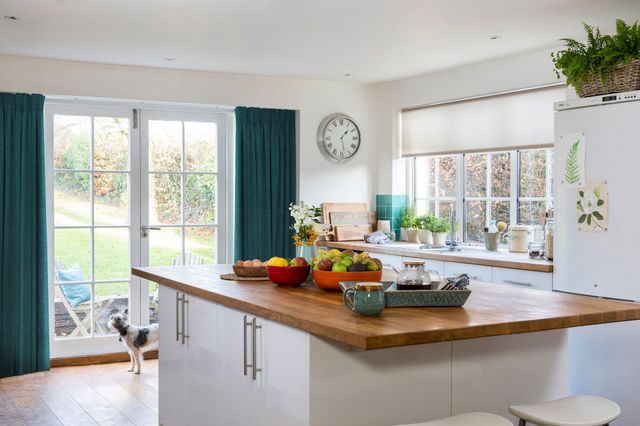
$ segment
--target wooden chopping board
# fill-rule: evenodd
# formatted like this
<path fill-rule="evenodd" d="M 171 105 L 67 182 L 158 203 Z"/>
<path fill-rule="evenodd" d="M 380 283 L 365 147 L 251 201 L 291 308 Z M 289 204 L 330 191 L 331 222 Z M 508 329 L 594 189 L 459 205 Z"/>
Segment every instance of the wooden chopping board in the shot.
<path fill-rule="evenodd" d="M 330 223 L 333 225 L 370 225 L 374 226 L 376 223 L 376 216 L 375 212 L 362 212 L 330 212 Z"/>
<path fill-rule="evenodd" d="M 322 219 L 323 223 L 327 224 L 331 223 L 330 220 L 330 212 L 367 212 L 367 207 L 366 203 L 340 203 L 331 202 L 327 203 L 321 203 Z"/>
<path fill-rule="evenodd" d="M 333 225 L 333 232 L 335 237 L 335 241 L 363 241 L 366 234 L 373 232 L 373 227 L 370 223 L 365 225 Z"/>

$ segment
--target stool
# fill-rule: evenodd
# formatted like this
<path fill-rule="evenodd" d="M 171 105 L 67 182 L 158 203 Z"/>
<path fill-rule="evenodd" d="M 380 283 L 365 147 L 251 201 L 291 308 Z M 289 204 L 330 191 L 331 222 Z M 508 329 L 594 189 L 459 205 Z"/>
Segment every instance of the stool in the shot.
<path fill-rule="evenodd" d="M 431 421 L 420 423 L 401 425 L 395 425 L 398 426 L 472 426 L 513 426 L 511 422 L 505 418 L 494 414 L 479 412 L 471 412 Z"/>
<path fill-rule="evenodd" d="M 510 406 L 509 409 L 512 414 L 520 419 L 519 426 L 524 426 L 529 422 L 542 426 L 607 426 L 620 415 L 620 407 L 614 402 L 598 396 L 581 395 L 535 404 Z"/>

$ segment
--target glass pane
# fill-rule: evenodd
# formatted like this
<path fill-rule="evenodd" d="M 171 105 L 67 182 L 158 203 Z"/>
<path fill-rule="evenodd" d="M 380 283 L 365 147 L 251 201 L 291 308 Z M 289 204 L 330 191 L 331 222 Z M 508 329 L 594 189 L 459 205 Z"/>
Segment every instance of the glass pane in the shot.
<path fill-rule="evenodd" d="M 94 169 L 99 170 L 129 170 L 129 120 L 126 118 L 108 117 L 94 117 Z"/>
<path fill-rule="evenodd" d="M 440 157 L 439 182 L 438 195 L 441 197 L 456 197 L 456 184 L 457 162 L 456 156 Z"/>
<path fill-rule="evenodd" d="M 466 184 L 466 193 L 468 197 L 482 197 L 486 196 L 487 188 L 486 179 L 487 181 L 487 154 L 469 154 L 465 156 Z"/>
<path fill-rule="evenodd" d="M 534 225 L 540 225 L 544 224 L 544 219 L 546 208 L 546 201 L 521 201 L 519 207 L 519 223 L 523 224 Z"/>
<path fill-rule="evenodd" d="M 547 151 L 548 155 L 547 160 L 549 163 L 550 177 L 549 175 L 550 183 L 550 195 L 553 199 L 554 193 L 554 172 L 553 172 L 555 164 L 554 161 L 554 150 L 552 149 L 548 149 Z"/>
<path fill-rule="evenodd" d="M 152 324 L 158 323 L 159 303 L 159 287 L 157 283 L 153 282 L 149 282 L 149 292 L 148 296 L 149 304 L 149 323 Z"/>
<path fill-rule="evenodd" d="M 417 214 L 419 216 L 424 215 L 428 210 L 427 204 L 427 200 L 421 199 L 423 200 L 416 200 L 416 204 Z"/>
<path fill-rule="evenodd" d="M 54 115 L 54 168 L 59 169 L 65 169 L 88 170 L 90 166 L 91 117 L 82 116 Z"/>
<path fill-rule="evenodd" d="M 54 285 L 54 328 L 56 338 L 75 337 L 88 337 L 91 333 L 91 286 L 88 284 L 79 284 L 75 285 Z"/>
<path fill-rule="evenodd" d="M 55 255 L 56 271 L 72 269 L 77 264 L 79 271 L 74 272 L 73 277 L 79 277 L 72 280 L 75 281 L 91 280 L 91 233 L 90 229 L 55 229 L 54 233 L 55 245 Z"/>
<path fill-rule="evenodd" d="M 546 197 L 546 149 L 539 149 L 537 150 L 528 150 L 520 152 L 520 197 Z"/>
<path fill-rule="evenodd" d="M 180 228 L 163 228 L 159 231 L 153 230 L 149 232 L 149 262 L 150 266 L 168 266 L 182 264 L 182 232 Z"/>
<path fill-rule="evenodd" d="M 94 274 L 96 280 L 101 280 L 128 279 L 130 274 L 129 255 L 129 228 L 109 228 L 107 229 L 95 229 L 94 233 L 95 255 Z"/>
<path fill-rule="evenodd" d="M 90 187 L 90 173 L 72 172 L 54 172 L 54 226 L 68 226 L 91 225 Z"/>
<path fill-rule="evenodd" d="M 95 284 L 94 312 L 95 324 L 95 335 L 106 334 L 116 334 L 117 330 L 109 330 L 107 324 L 111 314 L 123 311 L 129 307 L 129 282 L 118 282 L 114 283 Z"/>
<path fill-rule="evenodd" d="M 427 190 L 428 186 L 428 179 L 429 175 L 427 165 L 429 161 L 429 157 L 417 157 L 414 164 L 415 170 L 415 184 L 414 182 L 416 196 L 420 198 L 424 198 L 428 196 Z"/>
<path fill-rule="evenodd" d="M 483 230 L 486 225 L 486 201 L 468 201 L 466 208 L 466 242 L 481 243 L 484 241 Z"/>
<path fill-rule="evenodd" d="M 195 265 L 198 264 L 212 264 L 216 263 L 216 228 L 212 227 L 185 227 L 185 247 L 186 251 L 185 256 L 185 264 Z"/>
<path fill-rule="evenodd" d="M 185 122 L 185 170 L 190 171 L 213 172 L 217 171 L 216 163 L 217 143 L 217 127 L 216 123 L 200 122 Z"/>
<path fill-rule="evenodd" d="M 150 199 L 149 212 L 149 218 L 150 224 L 181 224 L 181 179 L 180 174 L 150 174 L 149 179 L 149 195 Z"/>
<path fill-rule="evenodd" d="M 510 197 L 510 184 L 511 162 L 511 153 L 507 152 L 502 152 L 500 153 L 495 153 L 491 154 L 491 185 L 492 197 Z"/>
<path fill-rule="evenodd" d="M 96 225 L 129 225 L 129 215 L 128 202 L 129 198 L 128 191 L 128 173 L 95 173 L 93 181 L 94 195 L 94 220 Z"/>
<path fill-rule="evenodd" d="M 493 201 L 491 204 L 491 215 L 490 220 L 496 220 L 496 223 L 500 221 L 505 222 L 508 226 L 510 223 L 510 201 Z"/>
<path fill-rule="evenodd" d="M 452 205 L 454 209 L 454 216 L 455 218 L 456 210 L 455 208 L 456 206 L 454 201 L 446 201 L 440 200 L 439 205 L 439 212 L 438 217 L 442 217 L 449 218 L 450 214 L 450 209 Z"/>
<path fill-rule="evenodd" d="M 185 175 L 185 223 L 192 224 L 211 224 L 216 222 L 216 175 L 198 175 Z"/>
<path fill-rule="evenodd" d="M 182 122 L 175 121 L 149 120 L 149 145 L 150 171 L 181 171 L 182 133 Z"/>

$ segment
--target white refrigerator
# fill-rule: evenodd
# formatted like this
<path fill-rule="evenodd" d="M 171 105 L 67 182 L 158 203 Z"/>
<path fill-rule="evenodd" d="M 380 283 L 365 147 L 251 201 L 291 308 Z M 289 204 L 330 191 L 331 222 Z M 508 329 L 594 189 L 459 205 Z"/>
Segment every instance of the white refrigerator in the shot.
<path fill-rule="evenodd" d="M 555 104 L 556 161 L 554 167 L 555 233 L 553 290 L 607 298 L 640 301 L 640 184 L 640 91 L 559 102 Z M 612 424 L 635 426 L 640 425 L 640 321 L 570 329 L 569 340 L 570 394 L 592 394 L 609 398 L 621 405 L 622 413 L 620 419 Z M 584 183 L 590 189 L 596 181 L 603 188 L 608 187 L 608 197 L 598 192 L 598 198 L 606 198 L 607 211 L 599 211 L 598 219 L 591 217 L 599 226 L 588 227 L 583 214 L 590 212 L 591 208 L 585 209 L 584 188 L 568 185 L 567 168 L 577 165 L 583 167 Z M 584 163 L 578 155 L 570 166 L 566 157 L 559 156 L 559 152 L 567 152 L 567 144 L 562 149 L 559 144 L 574 143 L 580 134 L 583 145 Z M 608 213 L 608 223 L 599 220 L 600 215 L 605 218 Z M 576 205 L 580 198 L 582 210 Z"/>

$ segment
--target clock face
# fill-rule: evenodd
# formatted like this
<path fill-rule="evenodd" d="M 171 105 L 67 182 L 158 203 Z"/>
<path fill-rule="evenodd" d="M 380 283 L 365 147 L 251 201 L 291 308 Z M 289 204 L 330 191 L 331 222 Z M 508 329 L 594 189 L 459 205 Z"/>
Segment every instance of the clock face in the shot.
<path fill-rule="evenodd" d="M 361 137 L 359 128 L 351 118 L 343 114 L 332 114 L 324 119 L 318 130 L 318 147 L 327 160 L 334 163 L 341 163 L 349 160 L 356 154 L 360 146 Z"/>

